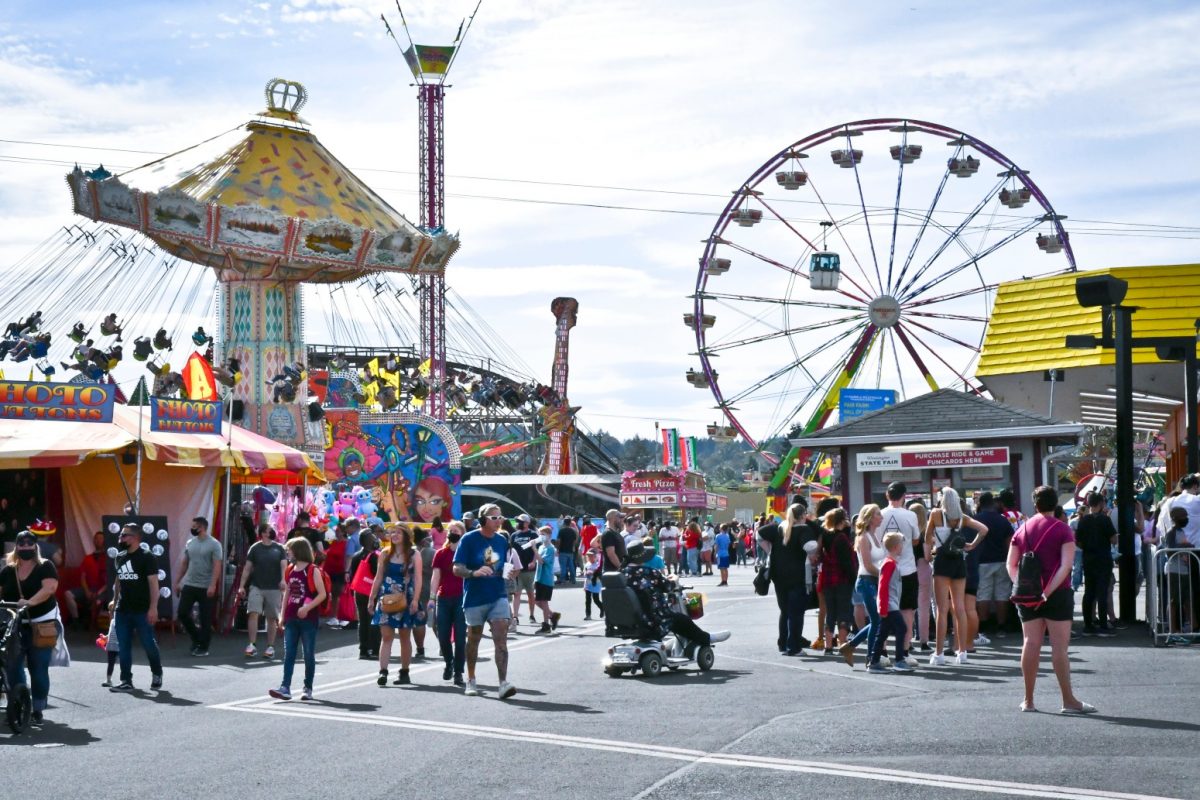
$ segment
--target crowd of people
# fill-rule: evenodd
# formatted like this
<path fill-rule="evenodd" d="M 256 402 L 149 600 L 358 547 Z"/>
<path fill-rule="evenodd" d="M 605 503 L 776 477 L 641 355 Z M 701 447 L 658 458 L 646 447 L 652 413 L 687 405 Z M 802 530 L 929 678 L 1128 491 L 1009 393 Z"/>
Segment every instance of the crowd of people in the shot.
<path fill-rule="evenodd" d="M 283 538 L 263 522 L 245 556 L 236 593 L 247 614 L 246 658 L 259 658 L 260 621 L 265 623 L 264 659 L 274 659 L 282 631 L 282 682 L 268 694 L 290 700 L 296 660 L 304 653 L 301 699 L 312 699 L 319 622 L 341 628 L 347 607 L 357 630 L 358 658 L 378 663 L 378 686 L 388 686 L 395 640 L 401 661 L 391 685 L 409 685 L 412 660 L 425 658 L 427 629 L 432 625 L 444 666 L 442 677 L 470 696 L 481 695 L 476 664 L 485 629 L 490 633 L 500 699 L 512 697 L 507 644 L 525 616 L 537 635 L 555 632 L 563 615 L 553 607 L 556 586 L 583 584 L 585 621 L 605 614 L 600 575 L 619 570 L 646 592 L 656 592 L 678 577 L 713 575 L 724 588 L 732 565 L 755 565 L 765 572 L 778 604 L 777 650 L 788 657 L 810 651 L 855 665 L 860 644 L 870 673 L 913 672 L 918 652 L 931 667 L 966 666 L 975 651 L 1009 635 L 1015 621 L 1023 634 L 1024 711 L 1035 710 L 1033 693 L 1043 643 L 1048 640 L 1064 713 L 1092 713 L 1072 692 L 1066 648 L 1073 637 L 1111 637 L 1123 624 L 1114 611 L 1112 586 L 1117 535 L 1106 496 L 1094 492 L 1068 517 L 1053 488 L 1039 487 L 1033 494 L 1034 516 L 1026 520 L 1012 491 L 982 492 L 970 504 L 946 486 L 931 508 L 896 482 L 886 488 L 886 505 L 867 504 L 851 515 L 831 496 L 812 509 L 798 495 L 780 518 L 763 514 L 752 523 L 653 520 L 611 509 L 601 522 L 564 516 L 553 529 L 523 514 L 510 521 L 494 503 L 429 529 L 398 522 L 366 527 L 353 518 L 337 526 L 332 537 L 311 527 L 304 513 Z M 163 687 L 162 661 L 154 633 L 161 603 L 171 604 L 171 594 L 135 523 L 120 528 L 116 554 L 107 565 L 102 533 L 81 569 L 81 586 L 63 595 L 72 618 L 84 607 L 108 607 L 109 631 L 99 638 L 109 661 L 104 685 L 114 692 L 133 692 L 133 641 L 146 652 L 153 690 Z M 30 685 L 35 723 L 41 723 L 49 693 L 49 666 L 64 657 L 57 568 L 32 531 L 19 531 L 0 571 L 0 600 L 23 607 L 22 658 L 9 668 L 8 683 Z M 193 520 L 174 589 L 192 657 L 208 656 L 214 605 L 226 553 L 200 517 Z M 1200 544 L 1200 476 L 1189 474 L 1153 512 L 1138 506 L 1135 550 L 1151 543 L 1185 555 Z M 1168 588 L 1162 608 L 1172 632 L 1169 644 L 1188 644 L 1195 636 L 1194 557 L 1139 564 L 1139 582 L 1153 569 Z M 728 637 L 708 634 L 652 598 L 647 603 L 646 630 L 675 633 L 706 643 Z M 818 614 L 813 641 L 804 636 L 805 615 L 815 605 Z M 1075 593 L 1082 587 L 1082 628 L 1073 631 Z M 893 659 L 885 656 L 887 640 L 894 642 Z"/>

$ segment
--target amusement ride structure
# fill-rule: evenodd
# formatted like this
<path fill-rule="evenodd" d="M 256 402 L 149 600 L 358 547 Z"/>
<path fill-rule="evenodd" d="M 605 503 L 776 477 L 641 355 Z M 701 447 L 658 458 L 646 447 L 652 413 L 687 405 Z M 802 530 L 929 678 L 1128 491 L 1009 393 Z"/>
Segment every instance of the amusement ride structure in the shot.
<path fill-rule="evenodd" d="M 120 175 L 76 168 L 68 176 L 76 213 L 95 221 L 137 230 L 175 258 L 212 268 L 220 285 L 218 357 L 246 378 L 232 382 L 233 397 L 244 404 L 242 424 L 282 443 L 304 446 L 304 427 L 297 402 L 305 399 L 301 288 L 302 283 L 340 284 L 384 272 L 440 275 L 459 244 L 454 236 L 420 231 L 365 185 L 317 140 L 298 113 L 308 98 L 301 84 L 275 78 L 267 86 L 268 109 L 244 126 Z"/>
<path fill-rule="evenodd" d="M 765 448 L 791 432 L 811 432 L 829 423 L 845 388 L 897 389 L 901 399 L 950 385 L 980 391 L 970 376 L 979 356 L 996 287 L 1002 281 L 1076 270 L 1064 220 L 1026 171 L 993 147 L 965 133 L 939 124 L 903 119 L 873 119 L 838 125 L 800 139 L 772 156 L 736 189 L 704 244 L 686 325 L 694 331 L 699 367 L 686 372 L 689 384 L 712 392 L 723 419 L 709 426 L 710 434 L 726 440 L 739 435 L 773 464 L 781 457 Z"/>

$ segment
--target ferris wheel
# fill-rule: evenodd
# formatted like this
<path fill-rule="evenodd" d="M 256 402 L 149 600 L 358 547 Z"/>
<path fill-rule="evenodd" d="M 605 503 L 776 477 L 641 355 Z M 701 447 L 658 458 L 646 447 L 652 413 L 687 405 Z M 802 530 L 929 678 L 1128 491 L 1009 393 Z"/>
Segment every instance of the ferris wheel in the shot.
<path fill-rule="evenodd" d="M 1075 262 L 1063 220 L 1024 169 L 981 140 L 943 125 L 906 119 L 871 119 L 843 124 L 809 135 L 772 156 L 735 191 L 705 242 L 686 324 L 694 330 L 701 368 L 686 371 L 689 384 L 712 392 L 724 420 L 710 426 L 710 434 L 725 440 L 740 435 L 756 449 L 798 427 L 806 433 L 830 423 L 844 388 L 891 389 L 899 401 L 947 386 L 979 391 L 972 378 L 999 282 L 1075 270 Z"/>

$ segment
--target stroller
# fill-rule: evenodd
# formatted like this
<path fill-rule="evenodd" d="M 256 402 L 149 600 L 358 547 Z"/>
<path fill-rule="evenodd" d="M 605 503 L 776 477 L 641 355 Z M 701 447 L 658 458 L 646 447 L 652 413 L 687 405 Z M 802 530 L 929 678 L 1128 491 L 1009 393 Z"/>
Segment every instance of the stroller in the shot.
<path fill-rule="evenodd" d="M 715 656 L 712 646 L 698 644 L 669 632 L 661 640 L 643 624 L 643 602 L 636 592 L 628 585 L 622 572 L 606 572 L 601 577 L 604 608 L 607 622 L 624 641 L 609 648 L 603 663 L 604 672 L 612 678 L 627 672 L 634 675 L 639 670 L 647 677 L 656 677 L 665 668 L 674 671 L 695 661 L 700 671 L 708 671 L 713 667 Z M 679 611 L 686 613 L 681 590 L 672 594 L 671 601 Z"/>
<path fill-rule="evenodd" d="M 6 699 L 6 717 L 8 726 L 14 734 L 20 734 L 29 726 L 32 710 L 32 699 L 29 687 L 23 684 L 15 686 L 8 685 L 8 677 L 11 670 L 16 668 L 23 654 L 20 638 L 20 626 L 22 618 L 27 615 L 26 609 L 14 603 L 0 603 L 0 695 Z"/>

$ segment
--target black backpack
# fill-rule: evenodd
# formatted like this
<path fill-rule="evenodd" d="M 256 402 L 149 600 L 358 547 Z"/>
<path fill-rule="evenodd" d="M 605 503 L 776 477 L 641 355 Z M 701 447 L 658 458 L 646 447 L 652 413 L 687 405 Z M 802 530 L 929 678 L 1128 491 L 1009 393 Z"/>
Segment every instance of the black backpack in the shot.
<path fill-rule="evenodd" d="M 962 519 L 960 518 L 958 527 L 951 528 L 947 525 L 948 532 L 944 541 L 939 545 L 938 550 L 944 557 L 953 558 L 962 558 L 965 552 L 964 548 L 966 543 L 965 536 L 962 532 Z"/>
<path fill-rule="evenodd" d="M 1043 602 L 1043 591 L 1042 566 L 1035 551 L 1037 544 L 1023 553 L 1018 561 L 1017 579 L 1013 586 L 1012 594 L 1010 600 L 1017 605 L 1031 607 L 1039 605 Z M 1038 545 L 1042 542 L 1039 538 Z"/>

